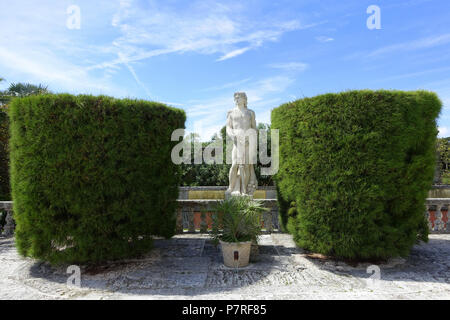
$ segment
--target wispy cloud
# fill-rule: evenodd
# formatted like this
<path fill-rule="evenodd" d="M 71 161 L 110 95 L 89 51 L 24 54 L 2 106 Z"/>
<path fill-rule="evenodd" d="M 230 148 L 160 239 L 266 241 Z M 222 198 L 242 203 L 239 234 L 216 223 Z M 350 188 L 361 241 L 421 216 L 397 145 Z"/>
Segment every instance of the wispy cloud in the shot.
<path fill-rule="evenodd" d="M 243 3 L 237 4 L 227 4 L 210 1 L 206 4 L 200 1 L 190 2 L 183 10 L 171 7 L 170 3 L 158 4 L 151 2 L 144 6 L 133 0 L 123 0 L 120 4 L 118 11 L 114 16 L 111 23 L 113 27 L 117 28 L 121 35 L 112 42 L 113 47 L 123 53 L 127 62 L 133 62 L 164 54 L 175 53 L 194 52 L 202 54 L 221 54 L 215 61 L 222 61 L 236 57 L 260 46 L 266 42 L 273 42 L 279 40 L 284 33 L 296 30 L 313 27 L 315 24 L 303 25 L 300 20 L 277 21 L 250 19 L 246 13 L 251 12 Z M 89 69 L 107 68 L 124 63 L 124 59 L 114 59 L 93 65 Z"/>
<path fill-rule="evenodd" d="M 136 73 L 133 67 L 128 62 L 120 52 L 119 53 L 119 59 L 123 60 L 123 62 L 129 71 L 132 75 L 138 85 L 144 90 L 147 95 L 148 99 L 149 98 L 152 96 L 150 92 L 146 86 L 145 85 L 139 78 Z"/>
<path fill-rule="evenodd" d="M 334 38 L 325 36 L 319 36 L 315 38 L 318 41 L 324 43 L 334 41 Z"/>
<path fill-rule="evenodd" d="M 442 97 L 443 108 L 450 109 L 450 97 L 444 97 L 443 99 Z"/>
<path fill-rule="evenodd" d="M 418 77 L 430 74 L 437 73 L 444 73 L 450 71 L 450 67 L 445 67 L 443 68 L 436 68 L 415 72 L 413 72 L 395 75 L 389 77 L 377 79 L 375 82 L 383 82 L 396 80 L 403 79 Z"/>
<path fill-rule="evenodd" d="M 82 67 L 57 57 L 51 54 L 37 51 L 32 52 L 22 51 L 13 51 L 6 47 L 0 47 L 0 59 L 3 71 L 8 70 L 8 73 L 25 80 L 26 81 L 51 85 L 50 88 L 56 85 L 65 91 L 77 93 L 99 93 L 106 94 L 125 95 L 124 91 L 118 88 L 109 82 L 107 78 L 97 77 L 88 74 Z"/>
<path fill-rule="evenodd" d="M 27 0 L 23 0 L 0 4 L 0 37 L 2 41 L 0 52 L 0 69 L 3 77 L 10 81 L 18 81 L 48 84 L 50 89 L 75 93 L 82 93 L 105 94 L 120 96 L 128 95 L 127 91 L 111 82 L 111 74 L 116 71 L 112 69 L 105 73 L 91 73 L 84 67 L 90 63 L 113 53 L 108 46 L 81 40 L 80 30 L 69 30 L 65 25 L 67 17 L 66 11 L 68 4 L 62 1 L 57 2 L 43 0 L 38 5 L 35 1 Z M 86 21 L 91 20 L 89 16 L 95 10 L 90 10 L 89 4 L 84 4 L 82 14 L 82 30 Z M 102 0 L 101 6 L 104 13 L 111 9 L 109 3 Z"/>
<path fill-rule="evenodd" d="M 186 102 L 186 112 L 189 120 L 187 126 L 189 130 L 192 130 L 199 134 L 204 141 L 210 139 L 213 134 L 218 132 L 225 125 L 226 117 L 226 112 L 234 107 L 233 94 L 233 90 L 229 90 L 218 96 L 202 100 L 194 100 Z M 295 78 L 284 75 L 275 75 L 277 76 L 268 77 L 251 82 L 247 80 L 246 84 L 241 86 L 241 90 L 246 92 L 248 99 L 248 107 L 255 111 L 257 122 L 270 123 L 270 113 L 272 108 L 277 107 L 285 98 L 284 93 L 294 82 Z"/>
<path fill-rule="evenodd" d="M 396 52 L 410 51 L 429 48 L 450 43 L 450 34 L 442 34 L 442 35 L 424 38 L 407 42 L 404 42 L 396 44 L 383 47 L 375 50 L 371 52 L 366 56 L 371 57 L 375 57 Z"/>
<path fill-rule="evenodd" d="M 199 90 L 203 92 L 212 91 L 216 91 L 233 88 L 237 88 L 243 84 L 248 82 L 252 79 L 250 78 L 245 78 L 245 79 L 237 81 L 230 82 L 217 86 L 209 87 L 201 90 Z"/>
<path fill-rule="evenodd" d="M 439 132 L 438 137 L 442 137 L 441 138 L 445 137 L 449 137 L 450 135 L 450 128 L 445 126 L 442 126 L 438 128 Z"/>
<path fill-rule="evenodd" d="M 277 69 L 279 69 L 287 71 L 295 71 L 299 72 L 304 71 L 310 66 L 306 63 L 298 62 L 288 62 L 286 63 L 278 63 L 270 64 L 269 67 Z"/>
<path fill-rule="evenodd" d="M 218 59 L 215 61 L 223 61 L 228 59 L 233 58 L 237 56 L 242 54 L 251 49 L 251 47 L 245 47 L 243 48 L 234 50 L 222 56 Z"/>

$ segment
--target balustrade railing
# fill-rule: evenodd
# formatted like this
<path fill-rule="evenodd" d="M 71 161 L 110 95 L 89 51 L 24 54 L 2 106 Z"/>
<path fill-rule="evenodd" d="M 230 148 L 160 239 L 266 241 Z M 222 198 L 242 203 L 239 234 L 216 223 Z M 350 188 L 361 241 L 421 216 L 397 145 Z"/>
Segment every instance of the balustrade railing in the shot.
<path fill-rule="evenodd" d="M 178 204 L 176 224 L 176 233 L 206 233 L 211 229 L 212 219 L 212 210 L 217 202 L 221 200 L 215 199 L 209 199 L 205 200 L 197 199 L 178 199 Z M 425 215 L 428 221 L 430 233 L 450 233 L 449 213 L 450 203 L 450 198 L 427 198 Z M 262 231 L 266 233 L 276 232 L 280 232 L 280 226 L 278 218 L 278 208 L 276 199 L 260 199 L 265 207 L 271 209 L 262 215 Z M 2 234 L 8 236 L 13 234 L 15 226 L 13 215 L 13 205 L 12 201 L 0 201 L 0 212 L 6 212 L 6 222 L 2 230 Z"/>
<path fill-rule="evenodd" d="M 180 199 L 176 201 L 178 202 L 177 216 L 176 231 L 178 234 L 185 233 L 197 233 L 195 232 L 205 233 L 212 229 L 212 211 L 217 202 L 222 200 L 216 199 L 209 199 L 205 200 L 199 199 Z M 261 218 L 262 224 L 261 226 L 264 233 L 278 232 L 280 229 L 278 219 L 277 199 L 261 199 L 262 204 L 269 209 L 267 212 L 263 213 Z"/>
<path fill-rule="evenodd" d="M 425 212 L 428 222 L 430 233 L 450 233 L 449 214 L 448 212 L 450 207 L 450 198 L 427 198 L 426 203 L 426 212 Z"/>

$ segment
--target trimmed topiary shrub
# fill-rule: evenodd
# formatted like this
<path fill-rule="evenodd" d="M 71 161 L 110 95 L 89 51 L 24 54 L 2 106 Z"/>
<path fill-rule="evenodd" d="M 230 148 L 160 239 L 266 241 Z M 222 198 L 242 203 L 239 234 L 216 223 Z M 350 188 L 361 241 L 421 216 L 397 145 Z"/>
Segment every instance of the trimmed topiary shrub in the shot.
<path fill-rule="evenodd" d="M 97 262 L 135 256 L 144 253 L 152 246 L 152 235 L 173 236 L 175 229 L 175 210 L 180 175 L 177 166 L 171 162 L 171 150 L 175 143 L 171 141 L 171 132 L 177 128 L 184 128 L 185 114 L 182 110 L 171 108 L 159 103 L 140 100 L 116 99 L 104 96 L 98 96 L 58 94 L 37 96 L 15 99 L 10 106 L 10 132 L 11 184 L 16 224 L 16 243 L 20 254 L 56 263 L 69 262 Z"/>
<path fill-rule="evenodd" d="M 286 227 L 292 233 L 297 244 L 305 249 L 342 258 L 357 259 L 380 259 L 407 254 L 415 242 L 428 239 L 428 226 L 424 215 L 426 195 L 432 184 L 435 162 L 436 120 L 441 108 L 441 102 L 434 93 L 423 91 L 410 92 L 394 91 L 375 91 L 364 90 L 322 95 L 312 98 L 306 98 L 282 105 L 272 111 L 272 128 L 280 129 L 280 168 L 275 178 L 284 210 L 281 214 Z M 293 201 L 296 208 L 292 209 L 290 205 Z"/>

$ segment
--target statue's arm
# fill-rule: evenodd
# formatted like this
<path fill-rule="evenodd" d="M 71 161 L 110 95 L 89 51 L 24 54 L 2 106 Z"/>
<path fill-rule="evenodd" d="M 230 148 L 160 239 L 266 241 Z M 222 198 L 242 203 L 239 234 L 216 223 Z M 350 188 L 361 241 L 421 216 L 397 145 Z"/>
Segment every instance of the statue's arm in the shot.
<path fill-rule="evenodd" d="M 251 112 L 251 128 L 255 129 L 255 130 L 257 129 L 256 124 L 256 118 L 255 113 L 252 109 Z"/>
<path fill-rule="evenodd" d="M 226 130 L 226 134 L 232 139 L 230 140 L 234 140 L 234 132 L 232 124 L 231 113 L 231 111 L 228 111 L 227 115 Z"/>

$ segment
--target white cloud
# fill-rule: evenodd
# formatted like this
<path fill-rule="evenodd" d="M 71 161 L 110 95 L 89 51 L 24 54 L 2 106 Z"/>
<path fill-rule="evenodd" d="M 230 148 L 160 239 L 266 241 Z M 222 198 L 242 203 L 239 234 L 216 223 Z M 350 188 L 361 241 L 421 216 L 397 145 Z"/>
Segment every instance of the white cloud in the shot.
<path fill-rule="evenodd" d="M 81 33 L 85 31 L 87 21 L 93 21 L 94 28 L 101 24 L 101 18 L 92 20 L 89 16 L 95 13 L 91 6 L 101 6 L 103 15 L 108 13 L 112 6 L 106 1 L 94 4 L 86 3 L 82 5 L 81 16 L 81 30 L 71 30 L 66 27 L 67 14 L 66 9 L 71 4 L 63 1 L 40 1 L 39 4 L 30 0 L 22 0 L 5 3 L 0 5 L 0 37 L 2 41 L 0 52 L 0 65 L 1 75 L 11 82 L 24 82 L 41 83 L 48 86 L 51 91 L 64 91 L 74 93 L 82 93 L 105 94 L 126 96 L 127 92 L 123 88 L 115 86 L 111 81 L 111 74 L 117 70 L 111 69 L 104 73 L 96 74 L 89 73 L 85 66 L 113 53 L 110 47 L 82 41 Z"/>
<path fill-rule="evenodd" d="M 304 71 L 308 68 L 308 64 L 300 62 L 289 62 L 287 63 L 281 63 L 271 64 L 268 66 L 272 68 L 281 69 L 287 71 L 297 71 L 299 72 Z"/>
<path fill-rule="evenodd" d="M 429 48 L 450 43 L 450 34 L 442 34 L 442 35 L 425 38 L 420 39 L 408 42 L 405 42 L 384 47 L 378 49 L 368 54 L 368 57 L 374 57 L 390 53 L 401 51 L 409 51 Z"/>
<path fill-rule="evenodd" d="M 409 52 L 431 48 L 448 44 L 450 43 L 450 33 L 446 33 L 448 34 L 444 34 L 413 40 L 406 42 L 398 43 L 382 47 L 371 51 L 367 50 L 363 51 L 358 51 L 348 54 L 342 58 L 345 60 L 366 59 L 373 59 L 396 53 Z M 437 58 L 433 54 L 432 59 Z"/>
<path fill-rule="evenodd" d="M 227 83 L 217 86 L 209 87 L 199 91 L 205 92 L 208 91 L 215 91 L 233 88 L 236 88 L 245 83 L 249 82 L 251 79 L 252 78 L 247 78 L 245 79 L 231 82 Z"/>
<path fill-rule="evenodd" d="M 267 42 L 277 41 L 286 32 L 312 27 L 316 24 L 304 25 L 298 20 L 279 21 L 266 19 L 262 20 L 249 16 L 253 11 L 242 3 L 219 3 L 212 1 L 199 1 L 187 2 L 182 9 L 172 7 L 170 2 L 156 4 L 153 0 L 145 5 L 135 1 L 129 0 L 121 2 L 118 10 L 112 19 L 111 25 L 119 30 L 120 36 L 113 41 L 114 50 L 121 52 L 128 62 L 133 62 L 159 55 L 173 53 L 196 52 L 202 54 L 221 54 L 216 61 L 222 61 L 236 57 Z M 113 59 L 90 66 L 90 69 L 106 68 L 124 63 L 123 59 Z"/>
<path fill-rule="evenodd" d="M 450 109 L 450 97 L 444 97 L 443 99 L 442 97 L 443 108 Z"/>
<path fill-rule="evenodd" d="M 193 130 L 200 135 L 203 141 L 209 140 L 214 133 L 219 133 L 219 131 L 225 124 L 227 111 L 234 107 L 233 94 L 236 87 L 219 96 L 201 101 L 188 101 L 186 110 L 188 121 L 188 130 Z M 286 97 L 281 94 L 294 82 L 294 78 L 282 75 L 280 75 L 261 79 L 253 82 L 248 82 L 238 90 L 246 92 L 248 99 L 248 107 L 256 112 L 256 122 L 270 123 L 270 117 L 271 109 L 281 104 Z"/>
<path fill-rule="evenodd" d="M 320 36 L 316 37 L 316 40 L 323 43 L 334 41 L 334 38 L 329 37 L 325 36 Z"/>
<path fill-rule="evenodd" d="M 24 81 L 47 84 L 51 90 L 79 93 L 107 94 L 117 96 L 132 96 L 134 88 L 126 85 L 123 70 L 129 70 L 131 78 L 149 97 L 151 93 L 135 62 L 156 56 L 177 53 L 193 52 L 206 55 L 214 55 L 213 60 L 222 61 L 237 57 L 271 42 L 279 41 L 287 32 L 314 27 L 318 24 L 305 24 L 295 16 L 290 18 L 283 13 L 272 17 L 262 16 L 251 9 L 249 3 L 238 1 L 220 3 L 212 0 L 183 2 L 164 1 L 102 0 L 98 2 L 80 1 L 81 15 L 81 30 L 66 29 L 67 7 L 71 2 L 43 0 L 38 4 L 30 0 L 22 0 L 0 5 L 0 55 L 0 75 L 10 81 Z M 254 81 L 249 78 L 210 88 L 203 91 L 219 90 L 231 92 L 222 102 L 213 99 L 195 103 L 189 112 L 199 115 L 212 115 L 211 107 L 227 109 L 233 106 L 232 92 L 244 90 L 249 94 L 249 102 L 261 109 L 266 101 L 272 101 L 271 94 L 282 91 L 294 81 L 290 77 L 276 76 Z M 271 67 L 284 71 L 290 70 L 303 71 L 307 65 L 297 62 L 276 64 Z M 8 10 L 2 10 L 6 5 Z"/>
<path fill-rule="evenodd" d="M 58 87 L 68 92 L 77 93 L 86 93 L 119 94 L 125 94 L 125 92 L 115 87 L 105 79 L 91 76 L 82 68 L 67 61 L 59 58 L 49 53 L 45 53 L 37 51 L 13 51 L 6 47 L 0 47 L 0 59 L 4 72 L 12 75 L 16 78 L 25 79 L 24 82 L 42 83 L 49 86 L 50 91 L 53 88 Z"/>
<path fill-rule="evenodd" d="M 223 61 L 228 59 L 233 58 L 237 56 L 242 54 L 251 49 L 251 47 L 245 47 L 243 48 L 234 50 L 222 56 L 218 59 L 215 61 Z"/>
<path fill-rule="evenodd" d="M 435 73 L 446 73 L 450 71 L 450 67 L 441 67 L 439 68 L 434 68 L 421 71 L 402 74 L 395 75 L 384 78 L 377 79 L 376 82 L 383 82 L 396 80 L 403 79 L 419 77 L 430 74 Z"/>
<path fill-rule="evenodd" d="M 449 137 L 450 135 L 450 128 L 448 127 L 442 126 L 438 128 L 439 132 L 438 137 L 442 137 L 441 138 L 445 137 Z"/>
<path fill-rule="evenodd" d="M 153 96 L 145 85 L 139 78 L 136 73 L 133 67 L 125 60 L 123 56 L 119 51 L 119 59 L 123 59 L 123 61 L 129 71 L 132 75 L 138 85 L 144 90 L 148 97 L 149 98 L 151 98 Z"/>

